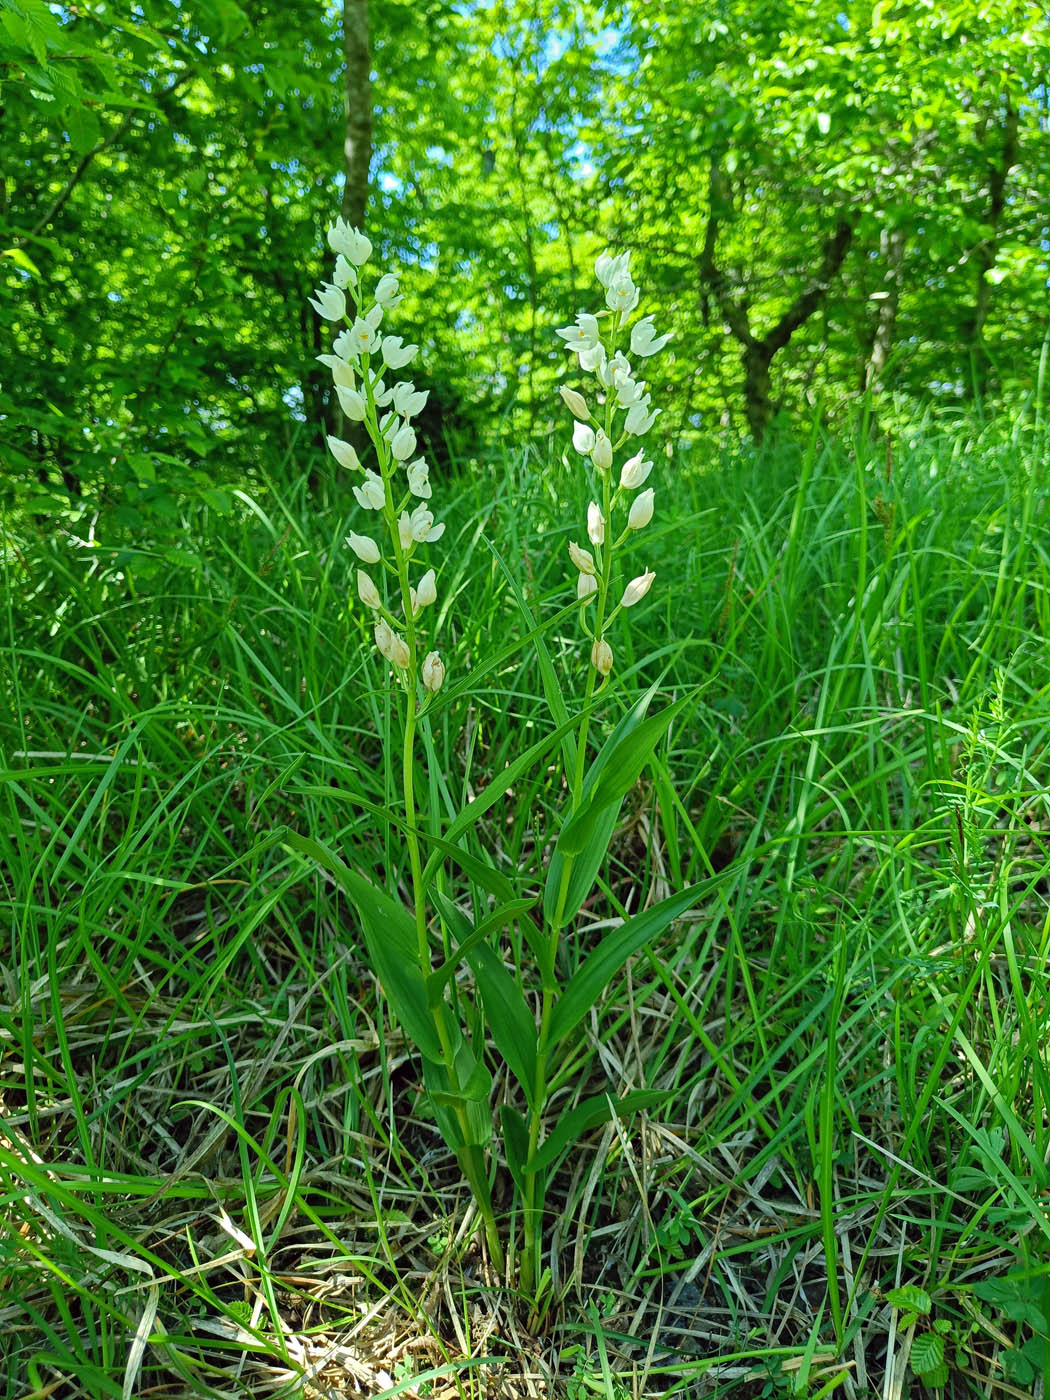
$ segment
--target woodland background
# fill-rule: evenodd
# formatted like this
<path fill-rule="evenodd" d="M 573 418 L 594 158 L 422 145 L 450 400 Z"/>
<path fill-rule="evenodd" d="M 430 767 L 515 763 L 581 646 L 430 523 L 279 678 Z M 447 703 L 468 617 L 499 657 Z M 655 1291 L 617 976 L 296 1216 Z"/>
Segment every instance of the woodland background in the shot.
<path fill-rule="evenodd" d="M 405 271 L 399 329 L 422 345 L 431 391 L 429 447 L 440 456 L 445 437 L 467 454 L 549 430 L 566 359 L 551 330 L 591 303 L 591 259 L 606 244 L 633 248 L 635 276 L 675 338 L 667 366 L 665 426 L 678 438 L 767 433 L 771 425 L 846 421 L 862 396 L 886 427 L 935 407 L 1015 411 L 1032 391 L 1046 330 L 1050 185 L 1050 17 L 1027 0 L 852 3 L 836 0 L 721 0 L 708 4 L 346 0 L 343 8 L 293 0 L 240 7 L 231 1 L 48 4 L 43 0 L 0 0 L 0 439 L 4 495 L 40 513 L 111 498 L 129 528 L 195 494 L 223 510 L 226 485 L 295 453 L 319 471 L 324 431 L 338 427 L 324 372 L 315 362 L 323 332 L 305 298 L 324 272 L 323 228 L 337 210 L 366 227 L 384 264 Z"/>

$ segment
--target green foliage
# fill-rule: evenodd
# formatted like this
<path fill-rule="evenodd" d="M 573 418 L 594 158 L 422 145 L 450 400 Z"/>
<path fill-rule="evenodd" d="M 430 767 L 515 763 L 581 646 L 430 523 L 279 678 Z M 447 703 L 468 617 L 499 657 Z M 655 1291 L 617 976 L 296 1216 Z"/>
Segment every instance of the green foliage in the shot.
<path fill-rule="evenodd" d="M 663 388 L 683 431 L 748 422 L 740 333 L 762 339 L 782 325 L 791 353 L 770 346 L 769 412 L 840 411 L 868 376 L 877 338 L 884 337 L 880 419 L 914 411 L 931 396 L 952 401 L 977 391 L 1015 405 L 1034 393 L 1032 366 L 1045 334 L 1048 19 L 1038 4 L 999 0 L 976 15 L 957 5 L 838 6 L 726 1 L 716 13 L 659 4 L 610 7 L 543 0 L 525 16 L 512 5 L 378 2 L 372 6 L 375 148 L 370 229 L 385 258 L 417 268 L 401 313 L 435 369 L 424 437 L 431 455 L 478 455 L 494 435 L 544 430 L 565 365 L 549 337 L 549 309 L 585 301 L 588 260 L 607 243 L 636 246 L 639 269 L 672 313 L 677 335 Z M 256 13 L 216 0 L 186 12 L 153 0 L 132 12 L 107 3 L 68 13 L 36 0 L 4 0 L 0 12 L 0 245 L 0 432 L 6 497 L 34 510 L 41 494 L 74 511 L 117 495 L 151 463 L 157 481 L 170 477 L 172 461 L 218 485 L 300 448 L 315 486 L 323 468 L 323 430 L 337 425 L 323 376 L 301 372 L 321 345 L 303 298 L 320 270 L 317 227 L 336 205 L 342 116 L 338 14 L 298 3 Z M 793 330 L 784 323 L 819 275 L 822 251 L 843 217 L 852 229 L 845 259 Z"/>

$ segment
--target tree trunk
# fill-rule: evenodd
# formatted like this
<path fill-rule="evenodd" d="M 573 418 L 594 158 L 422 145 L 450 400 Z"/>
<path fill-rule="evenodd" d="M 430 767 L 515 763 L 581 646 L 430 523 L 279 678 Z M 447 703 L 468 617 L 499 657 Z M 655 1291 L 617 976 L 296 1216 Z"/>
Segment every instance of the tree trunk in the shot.
<path fill-rule="evenodd" d="M 369 190 L 369 170 L 372 153 L 372 116 L 370 74 L 370 45 L 368 0 L 343 0 L 343 28 L 345 63 L 344 108 L 345 112 L 344 161 L 345 179 L 341 209 L 342 217 L 353 227 L 363 230 Z"/>
<path fill-rule="evenodd" d="M 709 212 L 704 241 L 698 260 L 701 285 L 710 289 L 730 332 L 743 348 L 741 360 L 744 371 L 745 413 L 749 429 L 756 444 L 762 441 L 772 421 L 771 364 L 774 356 L 787 345 L 794 334 L 825 302 L 831 282 L 841 269 L 853 237 L 856 216 L 851 213 L 841 213 L 834 229 L 824 241 L 819 268 L 772 327 L 762 336 L 757 336 L 751 329 L 749 303 L 744 289 L 735 290 L 714 260 L 721 218 L 729 204 L 729 197 L 717 160 L 712 159 L 709 192 Z"/>
<path fill-rule="evenodd" d="M 879 294 L 878 316 L 868 356 L 861 377 L 861 389 L 875 394 L 882 390 L 882 376 L 892 351 L 901 290 L 901 274 L 906 240 L 904 232 L 901 228 L 883 228 L 880 237 L 880 254 L 885 267 L 882 290 Z"/>
<path fill-rule="evenodd" d="M 999 159 L 988 166 L 988 205 L 984 220 L 991 233 L 977 247 L 973 259 L 975 270 L 975 296 L 973 309 L 964 326 L 964 337 L 972 357 L 975 393 L 982 397 L 987 388 L 988 363 L 983 344 L 983 332 L 992 303 L 993 287 L 987 275 L 994 266 L 998 252 L 1000 228 L 1006 205 L 1006 185 L 1010 170 L 1018 158 L 1018 113 L 1011 99 L 1007 95 L 1002 148 Z"/>
<path fill-rule="evenodd" d="M 762 441 L 772 421 L 773 413 L 770 367 L 772 354 L 761 341 L 752 340 L 742 353 L 741 360 L 745 375 L 745 412 L 749 431 L 756 444 Z"/>

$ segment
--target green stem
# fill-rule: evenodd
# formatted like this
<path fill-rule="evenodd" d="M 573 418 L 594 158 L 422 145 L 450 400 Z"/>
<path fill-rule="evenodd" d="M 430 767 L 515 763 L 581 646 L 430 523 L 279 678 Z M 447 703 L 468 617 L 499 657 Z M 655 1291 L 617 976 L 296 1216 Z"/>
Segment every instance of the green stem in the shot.
<path fill-rule="evenodd" d="M 536 1077 L 529 1119 L 528 1162 L 537 1153 L 547 1092 L 550 1024 L 554 1006 L 559 990 L 556 980 L 557 960 L 574 857 L 564 856 L 555 912 L 548 931 L 543 982 L 540 1026 L 537 1043 Z M 525 1178 L 523 1231 L 524 1239 L 519 1278 L 522 1291 L 527 1293 L 533 1288 L 542 1254 L 542 1224 L 545 1196 L 542 1172 L 528 1172 Z M 605 523 L 593 637 L 596 643 L 602 639 L 608 603 L 613 548 L 611 512 L 615 503 L 610 469 L 602 473 L 602 511 Z M 575 770 L 572 776 L 569 818 L 577 811 L 582 800 L 591 704 L 598 674 L 593 664 L 588 664 L 583 705 L 577 737 Z M 610 437 L 613 415 L 613 397 L 610 393 L 606 400 L 605 433 Z M 609 353 L 615 349 L 615 336 Z"/>
<path fill-rule="evenodd" d="M 392 492 L 392 479 L 396 466 L 379 431 L 374 396 L 366 358 L 364 380 L 367 405 L 367 422 L 375 445 L 386 496 L 384 512 L 393 548 L 405 622 L 405 638 L 410 660 L 405 676 L 406 706 L 402 754 L 402 773 L 406 827 L 419 965 L 425 977 L 434 971 L 427 932 L 426 901 L 414 792 L 414 750 L 419 712 L 417 695 L 418 635 L 412 608 L 409 574 L 409 552 L 401 544 Z M 490 1187 L 481 1150 L 470 1143 L 471 1131 L 466 1107 L 461 1103 L 454 1109 L 464 1146 L 457 1150 L 457 1157 L 482 1217 L 490 1255 L 497 1272 L 504 1272 L 504 1252 L 493 1209 Z M 430 1009 L 450 1087 L 458 1087 L 453 1038 L 449 1027 L 447 1003 L 443 999 Z"/>

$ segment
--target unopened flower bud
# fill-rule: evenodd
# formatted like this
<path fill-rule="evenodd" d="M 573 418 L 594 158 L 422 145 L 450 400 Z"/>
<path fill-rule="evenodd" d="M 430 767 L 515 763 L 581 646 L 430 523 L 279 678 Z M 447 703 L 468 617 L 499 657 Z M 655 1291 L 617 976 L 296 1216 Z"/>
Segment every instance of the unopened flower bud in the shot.
<path fill-rule="evenodd" d="M 593 576 L 596 572 L 594 562 L 590 553 L 574 542 L 570 542 L 568 547 L 571 560 L 575 567 L 583 574 Z"/>
<path fill-rule="evenodd" d="M 336 391 L 342 411 L 349 420 L 359 422 L 364 421 L 368 410 L 367 402 L 364 395 L 355 389 L 346 388 L 342 385 L 336 384 Z"/>
<path fill-rule="evenodd" d="M 605 536 L 605 521 L 597 502 L 591 501 L 588 506 L 587 517 L 587 532 L 592 545 L 599 546 L 603 544 Z"/>
<path fill-rule="evenodd" d="M 347 362 L 336 357 L 336 362 L 332 367 L 333 383 L 337 386 L 352 390 L 356 389 L 356 378 L 352 366 Z"/>
<path fill-rule="evenodd" d="M 416 592 L 416 600 L 420 608 L 431 605 L 436 601 L 436 584 L 435 571 L 432 567 L 426 571 L 420 579 Z"/>
<path fill-rule="evenodd" d="M 596 670 L 604 677 L 609 675 L 613 667 L 613 654 L 610 646 L 603 638 L 593 644 L 591 656 L 591 661 Z"/>
<path fill-rule="evenodd" d="M 589 454 L 593 450 L 595 442 L 595 433 L 586 423 L 578 422 L 574 425 L 573 438 L 573 443 L 575 450 L 583 455 Z"/>
<path fill-rule="evenodd" d="M 394 459 L 400 462 L 406 461 L 413 453 L 416 447 L 416 433 L 406 422 L 395 432 L 391 441 L 391 452 Z"/>
<path fill-rule="evenodd" d="M 431 692 L 436 692 L 440 689 L 445 677 L 445 668 L 436 650 L 427 654 L 422 664 L 421 675 L 424 687 Z"/>
<path fill-rule="evenodd" d="M 611 467 L 613 455 L 612 444 L 603 430 L 599 429 L 595 436 L 595 443 L 591 453 L 591 459 L 594 466 L 597 470 L 605 471 Z"/>
<path fill-rule="evenodd" d="M 352 445 L 329 434 L 327 442 L 332 454 L 340 465 L 351 470 L 358 470 L 362 467 L 357 454 Z"/>
<path fill-rule="evenodd" d="M 380 559 L 380 551 L 378 545 L 371 539 L 352 532 L 346 538 L 346 543 L 362 562 L 372 564 L 378 563 Z"/>
<path fill-rule="evenodd" d="M 646 570 L 643 574 L 631 580 L 626 587 L 620 605 L 625 608 L 632 607 L 646 595 L 650 588 L 655 577 L 655 572 Z"/>
<path fill-rule="evenodd" d="M 585 399 L 580 393 L 566 386 L 561 386 L 559 392 L 564 402 L 571 412 L 578 420 L 586 423 L 590 415 Z"/>
<path fill-rule="evenodd" d="M 598 581 L 594 575 L 581 572 L 578 576 L 577 587 L 577 595 L 580 602 L 589 601 L 598 591 Z"/>
<path fill-rule="evenodd" d="M 394 665 L 404 670 L 408 668 L 411 658 L 411 653 L 405 640 L 398 633 L 392 633 L 391 653 L 390 658 Z"/>
<path fill-rule="evenodd" d="M 392 649 L 394 633 L 385 620 L 380 620 L 375 624 L 374 631 L 375 642 L 378 650 L 388 660 L 392 660 Z"/>
<path fill-rule="evenodd" d="M 412 520 L 407 511 L 403 511 L 398 519 L 398 535 L 402 550 L 407 551 L 411 550 L 414 542 L 412 527 Z"/>
<path fill-rule="evenodd" d="M 654 488 L 647 488 L 634 499 L 629 513 L 628 522 L 629 529 L 637 530 L 643 528 L 651 521 L 654 510 Z"/>
<path fill-rule="evenodd" d="M 371 578 L 360 568 L 357 572 L 357 583 L 358 593 L 363 603 L 370 609 L 378 609 L 381 605 L 381 599 L 377 589 Z"/>
<path fill-rule="evenodd" d="M 357 278 L 356 270 L 341 252 L 337 257 L 333 277 L 334 285 L 343 290 L 348 286 L 355 286 Z"/>
<path fill-rule="evenodd" d="M 397 295 L 399 283 L 398 278 L 393 274 L 387 273 L 382 276 L 377 283 L 373 293 L 376 303 L 386 306 L 390 306 Z"/>

